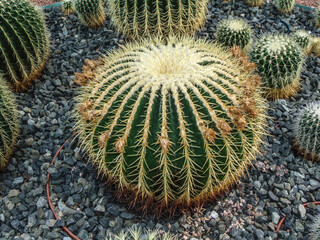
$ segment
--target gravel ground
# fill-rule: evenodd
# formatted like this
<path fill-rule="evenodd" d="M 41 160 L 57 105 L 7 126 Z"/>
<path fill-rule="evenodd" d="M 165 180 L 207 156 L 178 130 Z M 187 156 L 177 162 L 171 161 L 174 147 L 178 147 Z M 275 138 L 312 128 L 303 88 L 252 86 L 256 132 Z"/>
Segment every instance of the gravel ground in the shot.
<path fill-rule="evenodd" d="M 75 72 L 80 71 L 85 58 L 96 59 L 100 53 L 115 48 L 123 42 L 123 38 L 118 37 L 107 21 L 102 29 L 95 31 L 82 26 L 75 15 L 63 17 L 58 9 L 46 10 L 47 22 L 51 33 L 52 55 L 40 80 L 27 92 L 18 95 L 18 103 L 22 129 L 21 135 L 16 152 L 6 172 L 0 175 L 0 239 L 57 239 L 70 240 L 60 227 L 65 225 L 82 240 L 91 239 L 103 239 L 108 232 L 115 232 L 133 225 L 149 228 L 158 228 L 178 234 L 180 239 L 291 239 L 305 239 L 309 231 L 308 227 L 316 214 L 320 213 L 320 207 L 311 206 L 306 209 L 300 204 L 311 201 L 320 200 L 320 164 L 307 161 L 294 154 L 291 148 L 292 136 L 292 123 L 300 107 L 313 100 L 320 100 L 320 58 L 308 57 L 302 76 L 302 88 L 297 97 L 286 100 L 279 100 L 269 103 L 269 130 L 270 136 L 266 137 L 266 142 L 262 148 L 262 153 L 246 176 L 242 178 L 236 187 L 212 204 L 208 204 L 193 213 L 182 214 L 172 219 L 153 220 L 151 216 L 141 217 L 115 201 L 112 194 L 112 187 L 106 187 L 102 179 L 96 179 L 96 173 L 92 166 L 86 164 L 86 157 L 79 153 L 76 139 L 63 150 L 56 161 L 54 167 L 50 166 L 51 159 L 60 146 L 70 136 L 73 123 L 70 115 L 75 104 L 72 98 L 78 93 L 73 82 Z M 250 8 L 242 1 L 236 2 L 234 6 L 217 1 L 211 4 L 206 25 L 199 35 L 212 39 L 216 23 L 230 15 L 247 18 L 255 28 L 256 35 L 266 31 L 288 31 L 283 23 L 264 18 L 264 16 L 276 17 L 277 12 L 274 6 L 267 5 L 261 8 Z M 283 22 L 289 25 L 291 29 L 298 29 L 304 26 L 308 30 L 313 30 L 312 13 L 302 10 L 295 9 L 291 16 L 283 16 Z M 51 197 L 56 211 L 62 219 L 56 222 L 48 206 L 45 189 L 48 171 L 51 175 Z M 280 219 L 288 213 L 283 229 L 275 235 L 274 231 Z"/>

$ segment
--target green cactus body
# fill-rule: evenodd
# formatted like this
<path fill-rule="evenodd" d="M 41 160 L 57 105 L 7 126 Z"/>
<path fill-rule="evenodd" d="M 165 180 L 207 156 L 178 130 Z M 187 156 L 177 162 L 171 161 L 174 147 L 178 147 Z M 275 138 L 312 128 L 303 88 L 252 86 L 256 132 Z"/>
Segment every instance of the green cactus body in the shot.
<path fill-rule="evenodd" d="M 295 146 L 297 147 L 299 151 L 305 155 L 305 157 L 309 157 L 313 160 L 320 160 L 320 102 L 315 102 L 308 105 L 304 108 L 301 111 L 295 122 L 294 127 Z"/>
<path fill-rule="evenodd" d="M 300 75 L 304 59 L 304 55 L 300 48 L 289 36 L 283 35 L 264 35 L 255 43 L 250 52 L 250 57 L 252 62 L 256 63 L 257 72 L 262 78 L 262 86 L 265 88 L 267 97 L 271 99 L 286 98 L 295 95 L 300 85 Z"/>
<path fill-rule="evenodd" d="M 148 209 L 148 200 L 157 202 L 159 207 L 170 208 L 181 204 L 183 206 L 211 198 L 222 192 L 236 180 L 250 164 L 256 153 L 263 130 L 264 104 L 260 96 L 257 77 L 241 72 L 241 68 L 229 54 L 213 44 L 202 41 L 196 41 L 188 38 L 178 39 L 170 37 L 165 45 L 166 40 L 147 40 L 143 43 L 131 44 L 105 58 L 103 65 L 98 67 L 94 78 L 81 92 L 76 116 L 78 120 L 75 128 L 79 131 L 83 148 L 89 152 L 91 161 L 98 167 L 99 172 L 109 177 L 119 184 L 120 192 L 133 191 L 132 198 L 141 199 Z"/>
<path fill-rule="evenodd" d="M 42 11 L 25 0 L 2 0 L 0 3 L 0 73 L 4 74 L 4 78 L 9 82 L 10 82 L 15 90 L 25 90 L 32 84 L 33 80 L 41 75 L 46 60 L 47 60 L 49 53 L 49 41 L 47 35 L 47 31 L 44 23 L 44 19 Z"/>
<path fill-rule="evenodd" d="M 166 35 L 179 35 L 192 34 L 196 31 L 199 30 L 204 23 L 206 18 L 208 0 L 188 0 L 184 1 L 180 0 L 171 1 L 163 0 L 147 0 L 143 1 L 135 0 L 110 0 L 108 4 L 112 23 L 119 31 L 128 37 L 133 38 L 139 38 L 144 36 L 157 35 L 161 36 Z"/>
<path fill-rule="evenodd" d="M 248 5 L 253 7 L 260 6 L 264 3 L 265 3 L 265 0 L 247 0 Z"/>
<path fill-rule="evenodd" d="M 309 55 L 310 52 L 312 47 L 311 41 L 311 37 L 309 33 L 304 30 L 299 30 L 291 34 L 293 40 L 303 49 L 306 55 Z"/>
<path fill-rule="evenodd" d="M 77 12 L 82 23 L 88 27 L 96 29 L 100 27 L 104 24 L 106 17 L 102 1 L 100 0 L 75 0 L 75 8 Z"/>
<path fill-rule="evenodd" d="M 62 13 L 66 15 L 69 15 L 75 12 L 75 10 L 74 1 L 72 0 L 64 0 L 62 3 Z"/>
<path fill-rule="evenodd" d="M 16 143 L 19 131 L 19 126 L 17 117 L 17 113 L 15 101 L 15 98 L 4 79 L 0 75 L 0 123 L 1 121 L 0 128 L 0 171 L 4 170 L 8 163 L 13 151 L 13 149 Z"/>
<path fill-rule="evenodd" d="M 241 19 L 226 19 L 228 20 L 223 20 L 218 24 L 217 29 L 215 33 L 216 41 L 222 45 L 228 47 L 238 46 L 243 49 L 247 48 L 251 42 L 252 38 L 252 30 L 250 26 L 249 26 L 247 22 Z"/>
<path fill-rule="evenodd" d="M 295 2 L 295 0 L 277 0 L 277 4 L 276 5 L 279 12 L 283 14 L 287 14 L 291 12 L 294 8 Z"/>

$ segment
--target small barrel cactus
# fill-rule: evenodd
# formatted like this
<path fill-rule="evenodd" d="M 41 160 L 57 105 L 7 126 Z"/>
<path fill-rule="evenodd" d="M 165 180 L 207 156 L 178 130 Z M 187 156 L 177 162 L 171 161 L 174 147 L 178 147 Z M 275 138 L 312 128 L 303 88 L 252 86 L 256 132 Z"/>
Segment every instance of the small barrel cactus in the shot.
<path fill-rule="evenodd" d="M 315 160 L 320 161 L 320 102 L 314 102 L 309 104 L 301 110 L 299 115 L 296 119 L 294 126 L 294 139 L 295 145 L 300 152 L 304 154 L 305 157 L 309 157 L 311 160 Z"/>
<path fill-rule="evenodd" d="M 135 38 L 139 39 L 141 37 L 153 35 L 179 35 L 192 34 L 199 29 L 205 23 L 208 0 L 193 0 L 189 1 L 177 0 L 173 1 L 161 0 L 156 1 L 152 0 L 138 1 L 140 0 L 109 0 L 108 5 L 112 24 L 123 34 L 130 38 Z"/>
<path fill-rule="evenodd" d="M 295 4 L 295 0 L 277 0 L 276 5 L 279 12 L 283 14 L 287 14 L 291 12 L 294 8 Z"/>
<path fill-rule="evenodd" d="M 286 98 L 295 95 L 300 85 L 300 75 L 304 59 L 304 55 L 301 49 L 289 36 L 283 35 L 264 35 L 253 45 L 249 54 L 252 62 L 256 63 L 257 72 L 262 78 L 262 86 L 265 88 L 267 97 L 271 99 Z"/>
<path fill-rule="evenodd" d="M 320 57 L 320 38 L 318 37 L 312 37 L 311 40 L 311 51 L 314 55 L 315 53 L 315 56 Z"/>
<path fill-rule="evenodd" d="M 264 3 L 265 3 L 265 0 L 247 0 L 248 5 L 253 7 L 260 6 Z"/>
<path fill-rule="evenodd" d="M 0 134 L 1 138 L 0 145 L 0 171 L 4 170 L 7 165 L 10 158 L 13 152 L 17 139 L 19 131 L 19 126 L 18 122 L 16 106 L 15 102 L 15 98 L 13 94 L 7 85 L 7 84 L 0 74 L 0 123 L 1 121 L 0 128 Z"/>
<path fill-rule="evenodd" d="M 320 214 L 319 214 L 315 216 L 311 225 L 309 225 L 309 236 L 308 240 L 319 240 L 320 238 Z"/>
<path fill-rule="evenodd" d="M 308 55 L 310 53 L 312 46 L 311 42 L 311 38 L 312 38 L 310 34 L 304 30 L 299 30 L 291 34 L 292 39 L 303 49 L 306 55 Z"/>
<path fill-rule="evenodd" d="M 88 67 L 88 76 L 94 77 L 80 93 L 76 113 L 77 123 L 75 127 L 79 132 L 82 149 L 88 151 L 91 160 L 101 173 L 119 184 L 119 193 L 128 194 L 126 200 L 134 204 L 138 203 L 154 210 L 167 210 L 182 206 L 186 207 L 213 198 L 233 184 L 249 165 L 257 152 L 263 131 L 265 106 L 259 92 L 260 77 L 246 72 L 236 59 L 223 49 L 211 43 L 190 38 L 177 39 L 171 36 L 167 39 L 159 40 L 146 40 L 142 43 L 133 43 L 111 54 L 104 59 L 104 64 L 95 69 L 96 73 L 92 73 L 92 67 Z M 157 203 L 156 209 L 150 202 Z"/>
<path fill-rule="evenodd" d="M 100 27 L 104 24 L 106 17 L 105 12 L 102 1 L 100 0 L 75 0 L 75 6 L 76 12 L 77 12 L 82 23 L 87 26 L 91 28 L 96 29 Z"/>
<path fill-rule="evenodd" d="M 62 13 L 66 15 L 69 15 L 75 12 L 75 10 L 74 1 L 72 0 L 64 0 L 62 3 Z"/>
<path fill-rule="evenodd" d="M 320 28 L 320 7 L 319 7 L 316 9 L 314 21 L 315 22 L 315 26 L 318 28 Z"/>
<path fill-rule="evenodd" d="M 0 72 L 4 74 L 4 78 L 10 83 L 14 89 L 18 91 L 27 89 L 32 83 L 34 79 L 41 75 L 42 70 L 49 55 L 49 41 L 47 35 L 47 31 L 45 26 L 43 13 L 40 8 L 38 8 L 30 3 L 26 0 L 2 0 L 0 3 Z"/>
<path fill-rule="evenodd" d="M 239 19 L 228 19 L 226 20 L 222 20 L 218 25 L 215 33 L 215 37 L 217 42 L 224 46 L 229 47 L 237 46 L 243 49 L 245 49 L 251 43 L 252 37 L 252 30 L 251 28 L 245 20 Z"/>

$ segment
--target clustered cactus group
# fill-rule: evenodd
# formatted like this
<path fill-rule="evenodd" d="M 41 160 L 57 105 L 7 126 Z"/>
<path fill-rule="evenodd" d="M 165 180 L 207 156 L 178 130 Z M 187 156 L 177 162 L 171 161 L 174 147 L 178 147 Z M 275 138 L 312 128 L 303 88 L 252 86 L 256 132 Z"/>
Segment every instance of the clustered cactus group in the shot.
<path fill-rule="evenodd" d="M 240 19 L 225 19 L 227 20 L 222 20 L 218 25 L 215 33 L 216 41 L 222 45 L 228 47 L 238 46 L 239 47 L 243 49 L 247 48 L 251 42 L 252 38 L 252 30 L 248 23 L 244 20 Z"/>
<path fill-rule="evenodd" d="M 276 3 L 277 8 L 279 12 L 283 14 L 287 14 L 291 12 L 294 8 L 295 4 L 295 0 L 277 0 Z"/>
<path fill-rule="evenodd" d="M 64 0 L 62 3 L 62 13 L 66 15 L 69 15 L 75 12 L 74 0 Z"/>
<path fill-rule="evenodd" d="M 302 109 L 299 115 L 296 119 L 294 127 L 295 145 L 301 153 L 308 157 L 312 160 L 320 160 L 320 102 L 313 102 L 308 105 Z"/>
<path fill-rule="evenodd" d="M 4 78 L 0 74 L 0 171 L 4 170 L 7 165 L 16 144 L 17 139 L 19 131 L 19 126 L 17 116 L 17 111 L 13 93 L 10 90 Z"/>
<path fill-rule="evenodd" d="M 300 75 L 304 60 L 303 53 L 300 48 L 289 36 L 283 35 L 267 35 L 262 36 L 255 44 L 255 46 L 250 50 L 250 55 L 252 62 L 256 63 L 257 72 L 262 78 L 262 85 L 265 89 L 267 97 L 271 99 L 286 98 L 295 95 L 300 85 Z"/>
<path fill-rule="evenodd" d="M 33 83 L 33 80 L 40 76 L 46 61 L 49 55 L 49 41 L 42 11 L 36 7 L 32 5 L 26 0 L 2 0 L 0 3 L 0 71 L 5 79 L 11 84 L 14 89 L 18 91 L 25 90 Z"/>
<path fill-rule="evenodd" d="M 90 158 L 99 171 L 118 183 L 120 192 L 133 191 L 132 202 L 140 199 L 146 208 L 151 206 L 148 201 L 155 201 L 159 209 L 177 206 L 188 206 L 201 200 L 213 198 L 233 183 L 250 164 L 251 160 L 257 154 L 263 130 L 264 105 L 259 92 L 259 77 L 240 71 L 239 61 L 232 61 L 230 54 L 210 43 L 184 38 L 180 39 L 171 37 L 165 41 L 152 40 L 137 44 L 131 44 L 111 54 L 104 60 L 104 64 L 96 69 L 96 74 L 88 73 L 89 76 L 95 76 L 80 94 L 77 116 L 77 125 L 81 138 L 82 146 L 89 152 Z"/>
<path fill-rule="evenodd" d="M 98 28 L 102 26 L 106 18 L 106 17 L 102 1 L 100 0 L 75 0 L 75 8 L 77 12 L 82 23 L 87 26 L 94 29 Z"/>
<path fill-rule="evenodd" d="M 122 33 L 126 36 L 132 38 L 138 38 L 146 36 L 163 35 L 168 35 L 172 34 L 179 35 L 192 34 L 204 24 L 206 16 L 208 0 L 190 0 L 186 1 L 182 0 L 169 1 L 165 0 L 147 0 L 143 1 L 135 0 L 110 0 L 108 3 L 109 14 L 110 14 L 112 24 Z"/>

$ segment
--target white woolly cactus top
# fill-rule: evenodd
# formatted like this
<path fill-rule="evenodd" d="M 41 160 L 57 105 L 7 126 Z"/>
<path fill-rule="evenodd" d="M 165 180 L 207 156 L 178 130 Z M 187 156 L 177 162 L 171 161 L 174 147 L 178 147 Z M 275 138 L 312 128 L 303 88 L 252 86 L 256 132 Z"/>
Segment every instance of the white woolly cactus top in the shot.
<path fill-rule="evenodd" d="M 229 20 L 229 29 L 234 31 L 238 31 L 238 32 L 243 30 L 248 27 L 248 24 L 244 21 L 240 19 L 231 19 L 233 20 Z"/>

